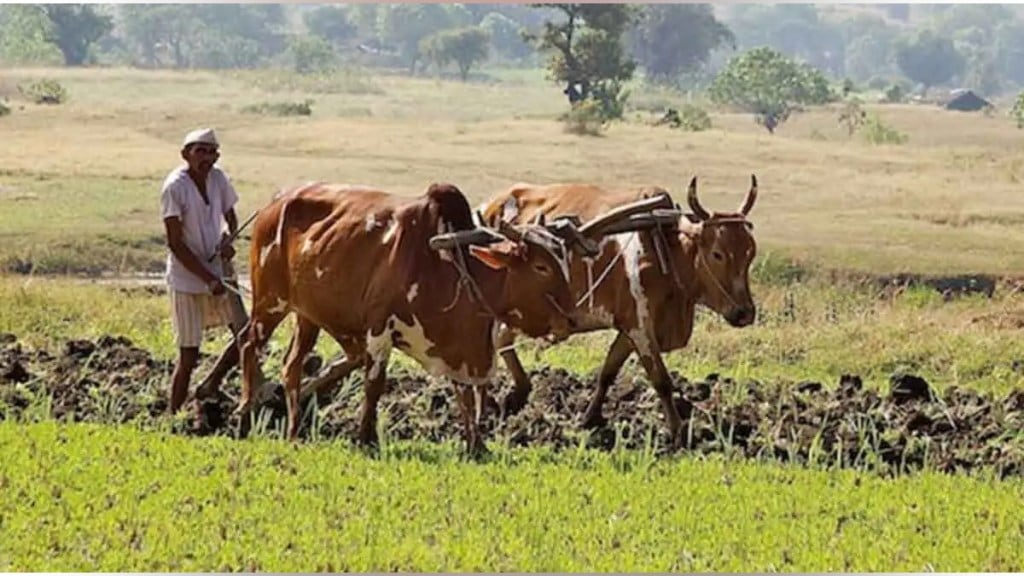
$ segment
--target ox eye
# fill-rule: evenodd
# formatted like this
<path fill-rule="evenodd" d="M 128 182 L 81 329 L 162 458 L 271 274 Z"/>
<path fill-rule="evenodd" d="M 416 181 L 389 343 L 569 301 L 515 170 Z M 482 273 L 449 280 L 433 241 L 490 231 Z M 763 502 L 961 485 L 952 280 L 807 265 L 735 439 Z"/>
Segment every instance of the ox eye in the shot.
<path fill-rule="evenodd" d="M 539 263 L 533 265 L 534 270 L 538 273 L 545 276 L 551 274 L 551 269 L 545 264 Z"/>
<path fill-rule="evenodd" d="M 712 256 L 716 261 L 720 261 L 724 260 L 724 254 L 719 251 L 712 251 Z"/>

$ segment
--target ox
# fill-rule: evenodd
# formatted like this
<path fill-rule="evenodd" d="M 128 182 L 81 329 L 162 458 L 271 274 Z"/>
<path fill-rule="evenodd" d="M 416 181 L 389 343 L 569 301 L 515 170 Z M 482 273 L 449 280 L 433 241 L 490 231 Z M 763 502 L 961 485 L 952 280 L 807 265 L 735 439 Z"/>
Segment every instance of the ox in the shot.
<path fill-rule="evenodd" d="M 242 391 L 238 413 L 251 411 L 259 355 L 279 322 L 294 311 L 297 326 L 283 367 L 290 437 L 296 438 L 299 424 L 299 401 L 307 390 L 300 390 L 301 366 L 322 328 L 340 344 L 346 354 L 316 386 L 341 379 L 360 365 L 366 370 L 359 434 L 361 443 L 376 444 L 377 404 L 385 389 L 387 363 L 394 348 L 415 359 L 431 376 L 447 378 L 456 383 L 468 449 L 472 452 L 486 451 L 479 431 L 480 393 L 495 371 L 497 329 L 502 323 L 533 337 L 551 335 L 560 340 L 571 334 L 571 300 L 567 279 L 564 243 L 544 226 L 530 223 L 520 228 L 504 223 L 495 231 L 475 224 L 468 202 L 456 186 L 434 183 L 421 197 L 405 198 L 370 188 L 356 188 L 314 183 L 282 192 L 263 209 L 254 224 L 250 254 L 252 293 L 251 329 L 241 345 Z"/>
<path fill-rule="evenodd" d="M 671 380 L 660 354 L 685 347 L 691 337 L 696 304 L 703 304 L 721 315 L 731 326 L 742 327 L 754 322 L 756 312 L 749 288 L 748 271 L 756 252 L 751 223 L 746 218 L 757 198 L 757 177 L 752 175 L 752 184 L 738 212 L 709 214 L 697 198 L 696 177 L 690 182 L 687 199 L 693 213 L 681 218 L 681 213 L 665 210 L 665 218 L 648 219 L 649 229 L 609 236 L 587 256 L 575 250 L 571 261 L 571 287 L 575 301 L 573 333 L 612 328 L 618 331 L 599 372 L 597 387 L 581 423 L 589 429 L 605 424 L 602 408 L 608 391 L 628 357 L 635 351 L 660 399 L 673 440 L 681 440 L 682 420 L 672 400 Z M 482 207 L 484 222 L 494 226 L 501 221 L 522 223 L 543 214 L 550 218 L 576 214 L 583 219 L 640 198 L 661 198 L 666 209 L 674 206 L 667 191 L 656 187 L 616 192 L 585 184 L 558 184 L 542 186 L 519 184 L 492 198 Z M 532 385 L 513 347 L 517 330 L 505 326 L 499 335 L 500 353 L 515 382 L 504 403 L 504 413 L 513 414 L 524 406 Z"/>

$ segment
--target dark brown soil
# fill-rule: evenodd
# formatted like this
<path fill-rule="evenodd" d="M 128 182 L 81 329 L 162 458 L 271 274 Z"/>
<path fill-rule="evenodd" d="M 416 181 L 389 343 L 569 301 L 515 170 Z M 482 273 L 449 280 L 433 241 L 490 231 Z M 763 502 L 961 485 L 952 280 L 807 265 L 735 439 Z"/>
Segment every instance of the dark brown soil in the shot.
<path fill-rule="evenodd" d="M 674 374 L 677 407 L 688 425 L 681 451 L 726 452 L 754 458 L 816 462 L 842 466 L 873 467 L 895 473 L 924 466 L 950 472 L 987 468 L 1003 476 L 1022 474 L 1024 464 L 1024 390 L 1015 390 L 1002 399 L 951 386 L 940 395 L 918 375 L 894 375 L 883 393 L 863 386 L 859 376 L 844 376 L 834 387 L 808 381 L 789 386 L 753 382 L 741 383 L 714 375 L 695 382 Z M 25 349 L 14 336 L 0 334 L 0 419 L 39 416 L 40 410 L 60 419 L 114 423 L 159 416 L 166 409 L 166 389 L 172 367 L 120 337 L 67 341 L 57 353 Z M 657 397 L 643 378 L 621 377 L 604 406 L 608 426 L 587 433 L 578 424 L 593 391 L 592 377 L 581 378 L 556 368 L 533 372 L 534 392 L 525 410 L 505 420 L 490 414 L 485 427 L 489 440 L 518 446 L 541 445 L 572 449 L 583 443 L 598 449 L 652 447 L 660 453 L 671 452 Z M 382 425 L 390 439 L 460 440 L 462 429 L 452 386 L 418 377 L 395 375 L 381 404 Z M 356 377 L 320 405 L 317 430 L 319 438 L 355 437 L 362 392 Z M 238 377 L 231 377 L 226 386 L 227 394 L 203 404 L 204 428 L 199 431 L 184 423 L 175 426 L 176 433 L 235 435 L 239 424 L 231 419 Z M 282 422 L 284 404 L 279 395 L 265 406 L 271 431 Z M 509 387 L 501 381 L 495 389 L 499 398 Z M 319 367 L 319 358 L 307 363 L 310 372 Z M 206 373 L 209 358 L 196 377 Z M 303 434 L 309 437 L 308 419 Z"/>

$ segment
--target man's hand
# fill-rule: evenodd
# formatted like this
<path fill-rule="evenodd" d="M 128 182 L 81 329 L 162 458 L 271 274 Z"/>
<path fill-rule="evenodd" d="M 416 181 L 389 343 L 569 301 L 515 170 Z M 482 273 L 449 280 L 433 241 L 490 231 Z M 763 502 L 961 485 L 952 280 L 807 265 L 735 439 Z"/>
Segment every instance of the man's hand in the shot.
<path fill-rule="evenodd" d="M 225 234 L 222 237 L 219 249 L 219 253 L 224 260 L 232 260 L 236 252 L 231 241 L 229 240 L 230 236 Z"/>
<path fill-rule="evenodd" d="M 207 284 L 207 287 L 213 295 L 218 296 L 225 293 L 226 289 L 223 283 L 220 279 L 215 279 Z"/>

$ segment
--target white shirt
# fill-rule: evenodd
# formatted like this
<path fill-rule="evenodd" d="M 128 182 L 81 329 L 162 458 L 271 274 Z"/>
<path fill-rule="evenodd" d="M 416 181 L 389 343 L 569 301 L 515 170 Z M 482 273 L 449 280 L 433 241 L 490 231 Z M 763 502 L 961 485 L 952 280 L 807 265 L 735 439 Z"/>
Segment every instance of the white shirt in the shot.
<path fill-rule="evenodd" d="M 197 187 L 188 174 L 187 166 L 183 165 L 171 171 L 164 181 L 161 193 L 162 219 L 175 216 L 181 219 L 184 243 L 215 276 L 223 277 L 221 258 L 214 258 L 213 262 L 207 261 L 214 253 L 226 228 L 225 213 L 234 207 L 238 200 L 237 194 L 225 173 L 214 165 L 207 177 L 206 187 L 209 204 L 204 201 Z M 205 282 L 186 268 L 172 252 L 168 251 L 165 278 L 169 286 L 174 290 L 191 293 L 209 293 Z"/>

